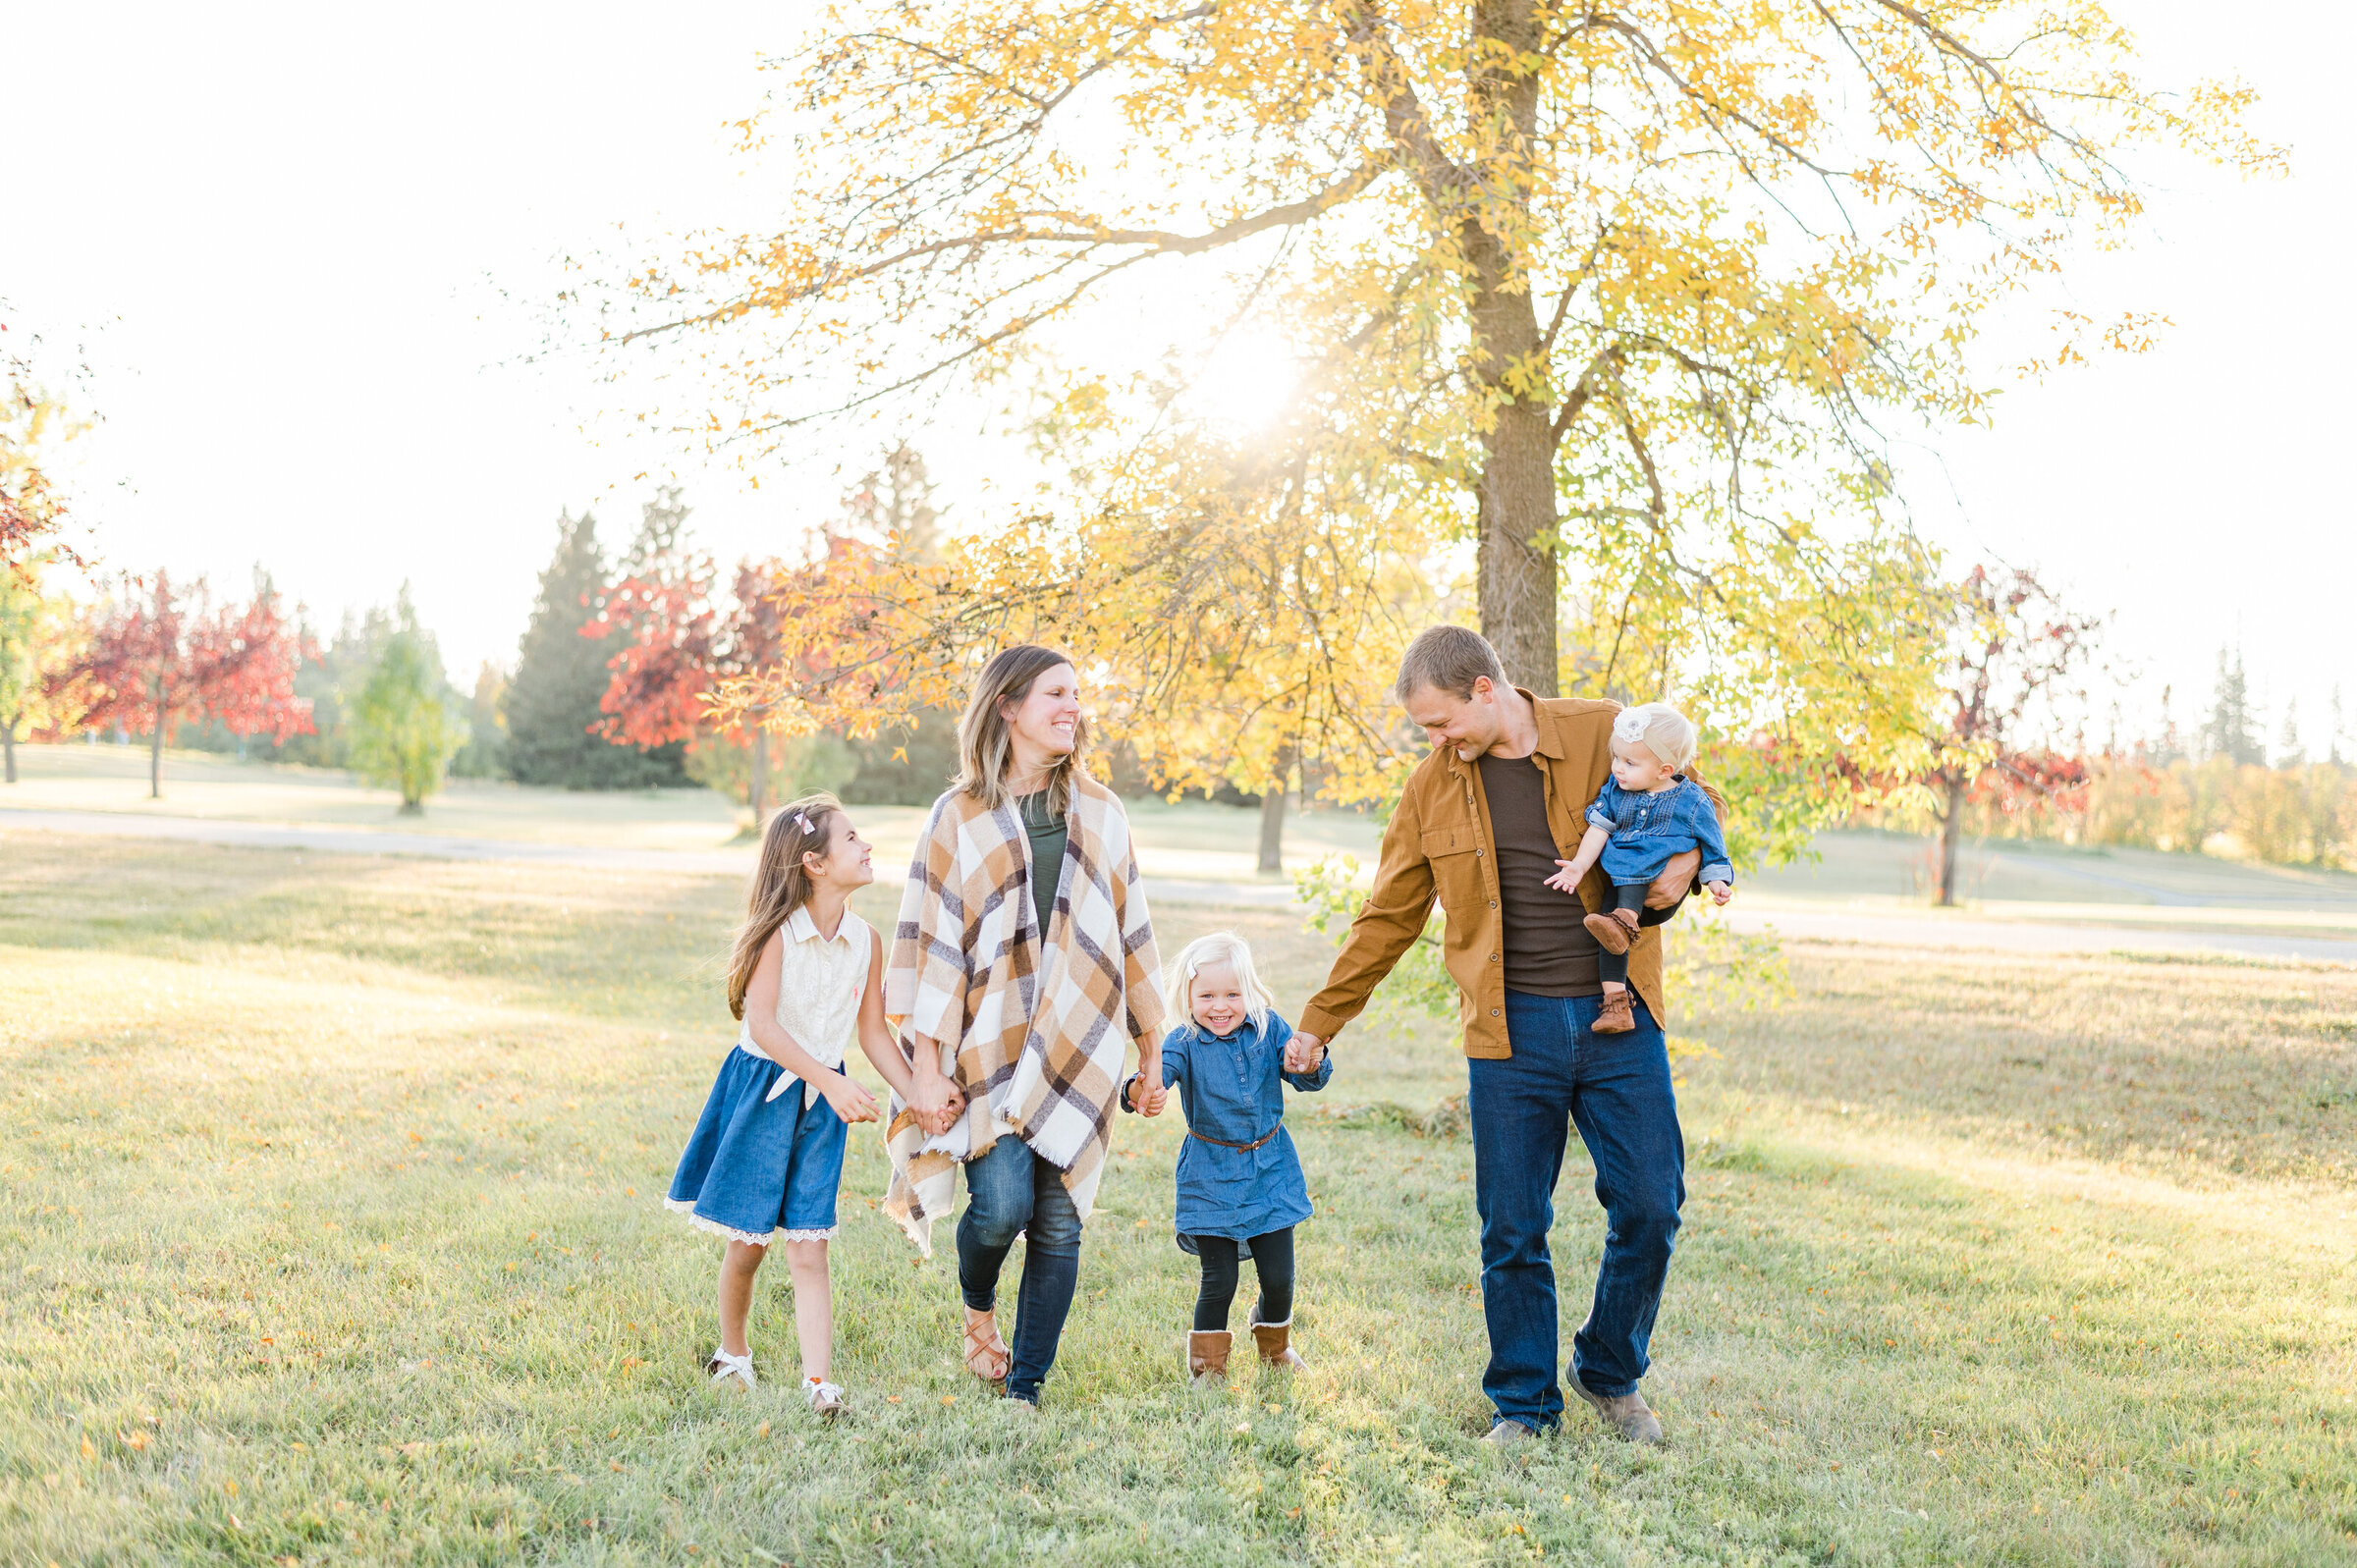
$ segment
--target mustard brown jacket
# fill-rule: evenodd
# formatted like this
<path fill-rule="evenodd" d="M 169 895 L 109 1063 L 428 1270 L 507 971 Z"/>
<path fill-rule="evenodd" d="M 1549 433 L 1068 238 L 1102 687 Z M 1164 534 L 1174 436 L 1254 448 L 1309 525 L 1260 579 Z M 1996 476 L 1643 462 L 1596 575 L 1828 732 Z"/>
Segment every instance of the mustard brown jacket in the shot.
<path fill-rule="evenodd" d="M 1511 1054 L 1505 1019 L 1504 925 L 1489 814 L 1479 769 L 1441 746 L 1412 771 L 1383 839 L 1372 892 L 1346 935 L 1325 987 L 1309 1002 L 1296 1029 L 1329 1042 L 1364 1008 L 1371 993 L 1422 932 L 1436 895 L 1445 912 L 1444 959 L 1459 990 L 1464 1048 L 1469 1057 L 1507 1059 Z M 1610 778 L 1610 732 L 1618 703 L 1581 699 L 1543 699 L 1521 693 L 1535 708 L 1538 740 L 1532 759 L 1544 779 L 1547 821 L 1562 859 L 1571 859 L 1586 830 L 1584 811 Z M 1629 952 L 1629 980 L 1657 1021 L 1665 1020 L 1662 942 L 1659 927 L 1640 931 Z M 1591 869 L 1578 890 L 1586 911 L 1601 911 L 1612 901 L 1611 886 L 1599 867 Z M 1716 809 L 1725 810 L 1717 791 L 1704 785 Z"/>

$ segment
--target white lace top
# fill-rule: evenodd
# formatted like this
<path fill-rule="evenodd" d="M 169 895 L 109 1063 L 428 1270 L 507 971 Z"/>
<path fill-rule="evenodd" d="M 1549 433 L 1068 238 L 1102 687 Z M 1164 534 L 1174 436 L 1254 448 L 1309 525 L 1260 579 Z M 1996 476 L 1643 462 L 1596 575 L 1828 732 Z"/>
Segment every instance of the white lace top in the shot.
<path fill-rule="evenodd" d="M 850 1044 L 872 959 L 874 940 L 870 926 L 846 908 L 834 939 L 824 939 L 804 906 L 795 908 L 782 929 L 783 949 L 775 1021 L 798 1047 L 825 1067 L 840 1068 Z M 741 1028 L 739 1047 L 751 1054 L 771 1060 L 754 1040 L 749 1021 Z M 804 1083 L 802 1103 L 805 1108 L 818 1096 L 815 1087 Z"/>

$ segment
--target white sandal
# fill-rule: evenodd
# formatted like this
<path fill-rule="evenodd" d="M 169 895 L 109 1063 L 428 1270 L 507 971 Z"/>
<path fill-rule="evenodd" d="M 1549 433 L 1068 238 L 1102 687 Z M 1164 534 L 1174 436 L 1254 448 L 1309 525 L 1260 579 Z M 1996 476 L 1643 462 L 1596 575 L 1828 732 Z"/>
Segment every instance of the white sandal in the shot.
<path fill-rule="evenodd" d="M 843 1414 L 849 1409 L 843 1388 L 837 1384 L 820 1379 L 810 1378 L 804 1379 L 803 1392 L 812 1410 L 823 1418 L 833 1418 Z"/>
<path fill-rule="evenodd" d="M 717 1388 L 732 1379 L 737 1379 L 742 1390 L 749 1391 L 756 1387 L 756 1377 L 749 1352 L 742 1356 L 734 1356 L 722 1349 L 716 1349 L 705 1368 L 712 1387 Z"/>

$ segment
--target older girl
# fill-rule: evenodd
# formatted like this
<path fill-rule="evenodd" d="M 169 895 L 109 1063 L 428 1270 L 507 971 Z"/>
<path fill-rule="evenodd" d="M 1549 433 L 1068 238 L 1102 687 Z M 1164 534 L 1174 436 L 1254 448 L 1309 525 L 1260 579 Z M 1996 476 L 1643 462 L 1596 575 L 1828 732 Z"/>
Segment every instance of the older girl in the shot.
<path fill-rule="evenodd" d="M 1163 1009 L 1152 932 L 1122 805 L 1082 765 L 1087 738 L 1075 669 L 1060 652 L 1025 644 L 994 656 L 977 681 L 959 730 L 960 777 L 935 804 L 910 869 L 886 982 L 886 1012 L 911 1052 L 910 1118 L 896 1116 L 889 1141 L 895 1171 L 885 1208 L 929 1256 L 931 1223 L 951 1210 L 955 1172 L 963 1168 L 969 1200 L 957 1231 L 965 1364 L 1020 1409 L 1035 1409 L 1076 1287 L 1082 1225 L 1092 1206 L 1129 1045 L 1155 1081 Z M 1003 1265 L 1017 1235 L 1028 1237 L 1011 1348 L 996 1328 L 997 1288 Z M 917 1118 L 959 1108 L 964 1108 L 945 1133 L 928 1133 Z"/>
<path fill-rule="evenodd" d="M 805 1398 L 822 1417 L 845 1409 L 844 1390 L 830 1379 L 833 1322 L 827 1240 L 836 1232 L 837 1198 L 850 1123 L 877 1119 L 874 1099 L 841 1068 L 852 1034 L 895 1093 L 907 1093 L 910 1073 L 884 1021 L 882 940 L 847 906 L 851 892 L 874 881 L 870 849 L 833 796 L 817 793 L 782 807 L 768 824 L 729 971 L 728 1002 L 742 1026 L 679 1164 L 666 1204 L 728 1242 L 719 1279 L 720 1345 L 705 1366 L 713 1385 L 755 1386 L 746 1328 L 754 1277 L 772 1244 L 784 1242 L 793 1285 Z"/>
<path fill-rule="evenodd" d="M 1123 1107 L 1157 1113 L 1172 1084 L 1179 1085 L 1188 1130 L 1177 1166 L 1176 1225 L 1179 1247 L 1200 1257 L 1201 1280 L 1187 1351 L 1188 1372 L 1197 1385 L 1226 1377 L 1233 1340 L 1228 1324 L 1242 1256 L 1252 1258 L 1259 1298 L 1247 1319 L 1261 1361 L 1271 1367 L 1301 1367 L 1304 1361 L 1290 1345 L 1294 1281 L 1293 1228 L 1312 1215 L 1301 1165 L 1284 1123 L 1283 1084 L 1313 1093 L 1330 1082 L 1334 1065 L 1321 1044 L 1308 1070 L 1286 1071 L 1286 1048 L 1293 1033 L 1256 973 L 1247 944 L 1230 932 L 1198 937 L 1173 959 L 1168 984 L 1188 1014 L 1163 1043 L 1160 1076 L 1142 1073 L 1126 1086 Z"/>

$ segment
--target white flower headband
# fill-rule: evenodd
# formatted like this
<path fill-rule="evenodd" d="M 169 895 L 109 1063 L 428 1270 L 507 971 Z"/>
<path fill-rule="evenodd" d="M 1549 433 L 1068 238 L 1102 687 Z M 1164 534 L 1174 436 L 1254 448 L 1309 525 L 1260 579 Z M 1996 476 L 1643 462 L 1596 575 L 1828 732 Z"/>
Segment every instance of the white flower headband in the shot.
<path fill-rule="evenodd" d="M 1616 717 L 1613 726 L 1613 738 L 1624 745 L 1644 743 L 1650 726 L 1651 714 L 1643 708 L 1622 709 Z"/>

